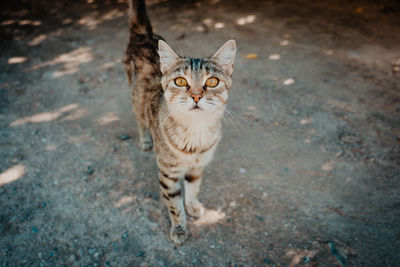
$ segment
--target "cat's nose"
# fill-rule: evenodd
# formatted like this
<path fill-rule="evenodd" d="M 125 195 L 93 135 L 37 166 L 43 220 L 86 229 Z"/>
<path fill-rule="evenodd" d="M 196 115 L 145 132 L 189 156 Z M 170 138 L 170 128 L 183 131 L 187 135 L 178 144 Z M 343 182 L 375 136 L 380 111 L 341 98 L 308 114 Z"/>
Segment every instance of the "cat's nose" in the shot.
<path fill-rule="evenodd" d="M 197 103 L 198 103 L 202 97 L 202 95 L 200 94 L 192 94 L 191 96 L 196 104 Z"/>

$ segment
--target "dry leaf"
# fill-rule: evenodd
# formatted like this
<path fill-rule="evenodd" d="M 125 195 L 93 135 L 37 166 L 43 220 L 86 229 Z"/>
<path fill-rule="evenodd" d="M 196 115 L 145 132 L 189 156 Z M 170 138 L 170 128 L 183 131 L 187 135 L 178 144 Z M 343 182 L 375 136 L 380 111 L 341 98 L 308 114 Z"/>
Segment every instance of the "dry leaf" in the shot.
<path fill-rule="evenodd" d="M 250 59 L 257 59 L 258 58 L 258 54 L 254 53 L 249 53 L 251 54 L 247 54 L 246 53 L 245 58 Z"/>

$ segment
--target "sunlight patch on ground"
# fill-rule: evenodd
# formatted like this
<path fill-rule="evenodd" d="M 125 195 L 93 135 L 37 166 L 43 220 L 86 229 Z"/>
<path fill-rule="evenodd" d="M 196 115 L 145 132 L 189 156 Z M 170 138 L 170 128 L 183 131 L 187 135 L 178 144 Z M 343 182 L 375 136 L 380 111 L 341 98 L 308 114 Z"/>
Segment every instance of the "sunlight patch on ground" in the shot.
<path fill-rule="evenodd" d="M 285 85 L 290 85 L 294 83 L 294 79 L 290 78 L 288 79 L 287 79 L 282 83 Z"/>
<path fill-rule="evenodd" d="M 104 69 L 105 69 L 115 66 L 115 65 L 120 63 L 122 62 L 121 59 L 116 59 L 116 60 L 108 62 L 103 64 L 101 68 Z"/>
<path fill-rule="evenodd" d="M 90 30 L 94 29 L 98 26 L 97 25 L 105 21 L 114 19 L 119 17 L 124 16 L 124 12 L 121 11 L 117 9 L 115 9 L 108 12 L 99 18 L 96 18 L 97 13 L 95 11 L 95 13 L 84 17 L 77 21 L 77 23 L 86 26 Z"/>
<path fill-rule="evenodd" d="M 220 29 L 225 27 L 225 24 L 220 22 L 217 23 L 213 26 L 217 29 Z"/>
<path fill-rule="evenodd" d="M 207 18 L 203 20 L 203 22 L 206 26 L 210 27 L 213 23 L 213 19 L 209 18 Z"/>
<path fill-rule="evenodd" d="M 42 22 L 40 21 L 34 21 L 30 20 L 26 19 L 28 20 L 23 20 L 19 21 L 19 25 L 29 25 L 38 26 L 42 24 Z"/>
<path fill-rule="evenodd" d="M 311 123 L 315 120 L 314 119 L 310 117 L 311 118 L 305 118 L 300 120 L 300 124 L 302 125 Z"/>
<path fill-rule="evenodd" d="M 110 112 L 105 115 L 97 119 L 97 122 L 98 124 L 103 126 L 111 123 L 117 121 L 121 120 L 120 119 L 116 114 L 115 112 Z"/>
<path fill-rule="evenodd" d="M 289 44 L 289 40 L 284 40 L 280 42 L 280 45 L 283 46 L 287 46 Z"/>
<path fill-rule="evenodd" d="M 239 18 L 236 22 L 238 25 L 245 25 L 251 23 L 253 23 L 255 21 L 256 17 L 255 15 L 247 15 L 249 16 Z"/>
<path fill-rule="evenodd" d="M 5 171 L 0 174 L 0 186 L 2 186 L 9 183 L 17 180 L 23 176 L 26 172 L 26 166 L 21 164 L 18 164 L 11 167 Z"/>
<path fill-rule="evenodd" d="M 29 46 L 33 46 L 37 45 L 41 43 L 45 40 L 47 39 L 47 35 L 45 34 L 41 34 L 39 35 L 29 42 L 28 43 Z"/>
<path fill-rule="evenodd" d="M 79 119 L 89 114 L 89 111 L 85 108 L 81 108 L 76 110 L 75 111 L 61 119 L 61 121 L 70 121 Z"/>
<path fill-rule="evenodd" d="M 49 66 L 53 66 L 59 64 L 63 64 L 64 70 L 53 71 L 53 77 L 57 78 L 58 77 L 69 74 L 76 73 L 80 64 L 86 63 L 92 61 L 94 57 L 93 56 L 91 47 L 82 47 L 61 55 L 52 60 L 41 63 L 34 66 L 27 70 L 36 70 L 43 67 Z"/>
<path fill-rule="evenodd" d="M 43 112 L 30 116 L 23 118 L 18 119 L 10 124 L 10 126 L 19 126 L 28 123 L 36 123 L 47 122 L 52 121 L 60 117 L 63 113 L 76 109 L 78 106 L 78 104 L 72 104 L 65 106 L 57 110 L 49 112 Z"/>
<path fill-rule="evenodd" d="M 2 21 L 1 24 L 3 26 L 11 25 L 16 23 L 16 21 L 14 20 L 5 20 L 7 21 Z"/>
<path fill-rule="evenodd" d="M 62 32 L 61 28 L 47 34 L 41 34 L 35 37 L 30 41 L 28 43 L 29 46 L 35 46 L 50 38 L 51 37 L 56 36 L 60 36 Z"/>
<path fill-rule="evenodd" d="M 194 224 L 198 226 L 212 224 L 217 222 L 220 221 L 225 218 L 225 213 L 222 212 L 217 210 L 212 210 L 206 209 L 202 217 L 201 217 L 195 221 L 194 220 Z"/>
<path fill-rule="evenodd" d="M 17 64 L 25 62 L 29 59 L 25 57 L 13 57 L 8 59 L 8 64 Z"/>
<path fill-rule="evenodd" d="M 280 59 L 280 55 L 278 54 L 271 54 L 269 57 L 270 60 L 279 60 Z"/>
<path fill-rule="evenodd" d="M 321 169 L 325 171 L 332 171 L 334 167 L 334 161 L 331 160 L 326 162 L 322 165 Z"/>
<path fill-rule="evenodd" d="M 135 197 L 133 196 L 124 196 L 118 200 L 114 205 L 115 207 L 119 208 L 128 204 L 132 203 L 135 199 Z"/>

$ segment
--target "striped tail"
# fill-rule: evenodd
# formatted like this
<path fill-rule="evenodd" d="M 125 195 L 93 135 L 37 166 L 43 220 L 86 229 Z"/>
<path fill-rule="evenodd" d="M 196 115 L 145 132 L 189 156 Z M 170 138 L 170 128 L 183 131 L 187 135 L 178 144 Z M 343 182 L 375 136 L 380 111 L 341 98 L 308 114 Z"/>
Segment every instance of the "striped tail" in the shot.
<path fill-rule="evenodd" d="M 145 0 L 128 0 L 129 8 L 130 33 L 134 36 L 137 35 L 146 35 L 146 33 L 151 40 L 152 38 L 153 33 L 152 31 L 152 27 L 148 18 L 146 9 Z"/>

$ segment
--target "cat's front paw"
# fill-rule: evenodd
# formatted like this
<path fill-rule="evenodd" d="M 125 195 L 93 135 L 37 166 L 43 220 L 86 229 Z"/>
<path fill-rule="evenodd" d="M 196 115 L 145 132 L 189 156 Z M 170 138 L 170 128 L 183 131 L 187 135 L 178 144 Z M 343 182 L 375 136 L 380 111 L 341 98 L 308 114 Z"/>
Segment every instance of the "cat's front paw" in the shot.
<path fill-rule="evenodd" d="M 153 144 L 152 140 L 151 140 L 145 139 L 147 140 L 141 140 L 139 144 L 140 149 L 144 151 L 147 151 L 152 149 Z"/>
<path fill-rule="evenodd" d="M 171 228 L 170 233 L 170 237 L 173 242 L 179 245 L 183 244 L 184 242 L 187 238 L 187 230 L 185 226 L 179 225 L 175 227 L 173 227 Z"/>
<path fill-rule="evenodd" d="M 195 218 L 199 218 L 202 216 L 203 216 L 205 210 L 203 206 L 200 202 L 195 202 L 197 203 L 187 203 L 185 204 L 187 213 L 191 216 Z"/>

